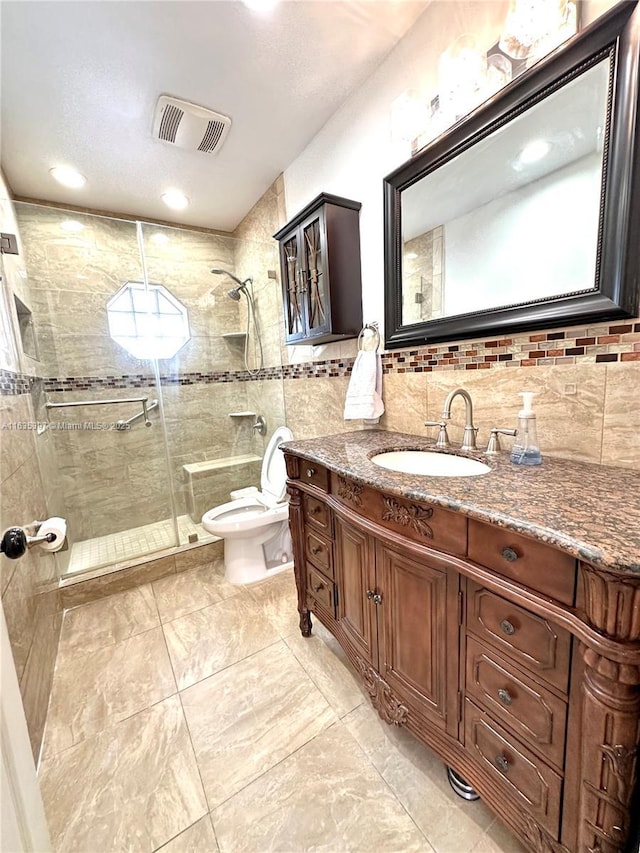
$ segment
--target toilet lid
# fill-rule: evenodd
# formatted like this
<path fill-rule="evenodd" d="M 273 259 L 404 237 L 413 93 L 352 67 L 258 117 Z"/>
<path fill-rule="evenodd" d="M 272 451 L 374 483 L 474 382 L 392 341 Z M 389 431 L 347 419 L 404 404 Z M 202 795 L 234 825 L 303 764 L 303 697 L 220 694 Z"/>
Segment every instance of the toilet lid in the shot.
<path fill-rule="evenodd" d="M 263 459 L 261 475 L 261 486 L 262 492 L 271 497 L 278 503 L 282 502 L 286 493 L 286 482 L 287 476 L 284 455 L 279 449 L 280 444 L 293 439 L 293 435 L 290 429 L 286 427 L 279 427 L 273 434 L 269 442 Z"/>

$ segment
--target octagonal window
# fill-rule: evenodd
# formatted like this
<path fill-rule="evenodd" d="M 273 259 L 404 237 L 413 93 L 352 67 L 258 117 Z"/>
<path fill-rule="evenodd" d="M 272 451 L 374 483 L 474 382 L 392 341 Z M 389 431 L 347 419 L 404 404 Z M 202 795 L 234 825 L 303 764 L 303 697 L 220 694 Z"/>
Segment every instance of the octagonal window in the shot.
<path fill-rule="evenodd" d="M 187 308 L 162 285 L 129 280 L 108 302 L 107 307 L 109 330 L 112 339 L 138 359 L 165 359 L 173 357 L 190 338 Z"/>

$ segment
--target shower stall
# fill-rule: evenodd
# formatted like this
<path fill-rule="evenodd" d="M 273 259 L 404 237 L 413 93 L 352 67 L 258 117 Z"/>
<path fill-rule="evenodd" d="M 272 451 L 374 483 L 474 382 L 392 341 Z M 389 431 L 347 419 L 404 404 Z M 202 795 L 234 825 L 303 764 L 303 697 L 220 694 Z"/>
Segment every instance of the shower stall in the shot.
<path fill-rule="evenodd" d="M 261 461 L 270 434 L 285 422 L 280 349 L 280 293 L 271 271 L 277 269 L 277 246 L 271 241 L 122 220 L 19 202 L 15 206 L 23 247 L 27 301 L 24 325 L 30 329 L 36 377 L 31 390 L 37 422 L 36 444 L 49 513 L 67 518 L 69 549 L 56 554 L 61 578 L 116 568 L 213 540 L 199 524 L 203 511 L 227 500 L 231 488 L 259 484 Z M 239 299 L 230 298 L 228 276 L 211 276 L 212 269 L 227 272 L 245 288 Z"/>

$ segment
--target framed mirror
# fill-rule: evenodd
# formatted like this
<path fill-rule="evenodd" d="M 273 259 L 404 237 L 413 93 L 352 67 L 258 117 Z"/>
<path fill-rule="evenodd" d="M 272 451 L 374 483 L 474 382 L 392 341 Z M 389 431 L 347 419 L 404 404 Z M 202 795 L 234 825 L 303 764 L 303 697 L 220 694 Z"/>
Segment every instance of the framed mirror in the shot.
<path fill-rule="evenodd" d="M 639 78 L 640 50 L 640 8 L 634 0 L 619 4 L 450 129 L 385 179 L 385 311 L 386 347 L 392 349 L 429 343 L 637 316 L 640 285 L 640 111 Z"/>

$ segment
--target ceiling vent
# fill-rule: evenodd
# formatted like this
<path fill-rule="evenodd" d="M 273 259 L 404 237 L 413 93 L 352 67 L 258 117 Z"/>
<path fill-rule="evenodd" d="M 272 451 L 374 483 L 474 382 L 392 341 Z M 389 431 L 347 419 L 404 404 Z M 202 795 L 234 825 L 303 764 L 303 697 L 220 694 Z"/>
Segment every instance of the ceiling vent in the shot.
<path fill-rule="evenodd" d="M 224 142 L 231 125 L 231 118 L 180 99 L 162 95 L 158 99 L 154 116 L 153 131 L 154 137 L 166 143 L 190 150 L 195 150 L 207 153 L 217 152 Z"/>

